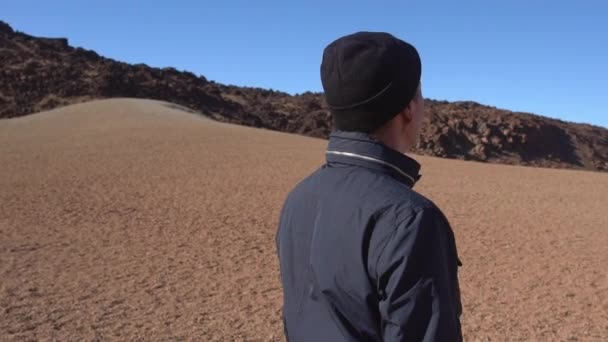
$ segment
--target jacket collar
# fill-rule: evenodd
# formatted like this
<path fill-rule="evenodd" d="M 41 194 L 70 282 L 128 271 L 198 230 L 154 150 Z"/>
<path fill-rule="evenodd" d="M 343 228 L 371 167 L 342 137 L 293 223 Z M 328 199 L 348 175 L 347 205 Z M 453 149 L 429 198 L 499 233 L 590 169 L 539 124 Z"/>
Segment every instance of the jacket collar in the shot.
<path fill-rule="evenodd" d="M 328 163 L 334 162 L 361 166 L 385 171 L 396 177 L 399 180 L 411 187 L 422 177 L 419 173 L 421 165 L 413 159 L 387 146 L 378 140 L 365 133 L 357 132 L 334 131 L 330 135 L 328 147 L 326 153 L 326 158 Z"/>

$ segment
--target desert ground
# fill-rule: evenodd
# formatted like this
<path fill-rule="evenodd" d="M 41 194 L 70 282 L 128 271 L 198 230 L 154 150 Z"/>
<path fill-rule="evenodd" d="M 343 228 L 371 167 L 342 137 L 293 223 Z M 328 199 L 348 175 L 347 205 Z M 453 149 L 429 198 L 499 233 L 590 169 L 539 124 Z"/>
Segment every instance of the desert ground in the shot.
<path fill-rule="evenodd" d="M 282 298 L 274 240 L 278 214 L 287 193 L 299 181 L 324 163 L 325 140 L 220 123 L 170 104 L 156 101 L 117 99 L 85 103 L 0 122 L 0 341 L 110 341 L 283 341 L 280 313 Z M 460 279 L 464 312 L 461 318 L 465 341 L 608 341 L 608 174 L 487 164 L 414 156 L 422 165 L 423 178 L 415 189 L 434 200 L 444 211 L 453 225 L 461 258 Z"/>

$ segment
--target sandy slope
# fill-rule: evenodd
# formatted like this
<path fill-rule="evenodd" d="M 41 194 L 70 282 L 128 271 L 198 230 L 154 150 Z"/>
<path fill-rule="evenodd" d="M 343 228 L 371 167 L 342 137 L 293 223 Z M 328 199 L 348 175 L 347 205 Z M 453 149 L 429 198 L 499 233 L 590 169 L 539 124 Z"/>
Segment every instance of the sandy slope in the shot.
<path fill-rule="evenodd" d="M 294 184 L 322 164 L 326 141 L 217 123 L 160 102 L 122 99 L 92 102 L 21 118 L 0 121 L 0 340 L 132 340 L 281 341 L 280 309 L 281 295 L 274 245 L 275 224 L 283 198 Z M 608 341 L 608 174 L 489 165 L 419 157 L 425 174 L 417 189 L 437 201 L 453 223 L 463 263 L 461 274 L 464 308 L 463 325 L 466 341 L 562 340 L 567 341 Z"/>

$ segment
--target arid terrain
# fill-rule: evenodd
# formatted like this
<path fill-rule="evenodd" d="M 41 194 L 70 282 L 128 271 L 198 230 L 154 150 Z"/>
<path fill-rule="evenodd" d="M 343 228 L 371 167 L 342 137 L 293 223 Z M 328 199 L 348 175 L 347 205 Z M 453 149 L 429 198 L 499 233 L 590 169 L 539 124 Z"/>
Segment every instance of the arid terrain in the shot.
<path fill-rule="evenodd" d="M 36 37 L 17 31 L 0 20 L 0 118 L 16 117 L 94 99 L 123 97 L 160 100 L 178 104 L 198 112 L 202 112 L 219 121 L 327 139 L 332 127 L 332 120 L 321 93 L 306 93 L 293 95 L 269 89 L 225 85 L 209 80 L 203 76 L 169 67 L 157 68 L 142 64 L 130 64 L 103 57 L 94 51 L 70 46 L 67 38 Z M 608 171 L 608 129 L 592 125 L 571 123 L 527 113 L 514 112 L 468 101 L 451 102 L 426 99 L 427 123 L 415 152 L 419 154 L 448 158 L 495 163 L 603 171 Z"/>
<path fill-rule="evenodd" d="M 108 341 L 283 341 L 280 317 L 282 299 L 274 241 L 278 214 L 285 196 L 298 181 L 323 164 L 326 140 L 262 129 L 220 123 L 176 105 L 149 100 L 117 99 L 84 103 L 0 122 L 0 341 Z M 462 322 L 466 341 L 608 341 L 608 173 L 523 167 L 413 156 L 421 162 L 423 177 L 416 190 L 438 202 L 452 222 L 463 264 L 460 273 L 464 311 Z"/>

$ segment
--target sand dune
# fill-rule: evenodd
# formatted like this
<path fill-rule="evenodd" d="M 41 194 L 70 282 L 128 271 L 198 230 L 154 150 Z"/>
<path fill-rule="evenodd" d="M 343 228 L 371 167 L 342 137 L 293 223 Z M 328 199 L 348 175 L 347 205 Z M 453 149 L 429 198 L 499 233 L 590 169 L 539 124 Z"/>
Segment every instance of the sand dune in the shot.
<path fill-rule="evenodd" d="M 274 244 L 275 226 L 282 201 L 293 185 L 323 163 L 324 140 L 219 123 L 163 102 L 122 99 L 92 102 L 0 122 L 0 340 L 133 340 L 282 341 L 280 318 L 281 293 Z M 463 329 L 467 341 L 608 341 L 608 174 L 495 165 L 417 157 L 423 166 L 423 178 L 417 189 L 437 202 L 452 221 L 463 262 L 460 275 L 464 308 Z"/>

